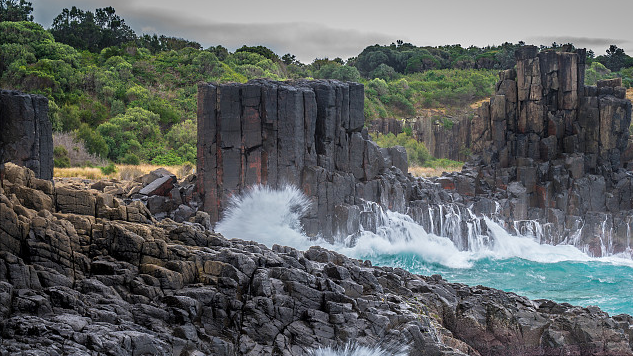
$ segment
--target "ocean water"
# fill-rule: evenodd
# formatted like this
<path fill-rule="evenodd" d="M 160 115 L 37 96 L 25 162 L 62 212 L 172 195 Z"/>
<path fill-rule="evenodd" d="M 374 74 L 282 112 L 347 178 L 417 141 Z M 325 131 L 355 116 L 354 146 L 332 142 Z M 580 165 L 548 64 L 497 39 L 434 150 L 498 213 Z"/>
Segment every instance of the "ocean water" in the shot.
<path fill-rule="evenodd" d="M 515 293 L 534 299 L 549 299 L 581 306 L 597 306 L 611 315 L 624 313 L 633 315 L 633 260 L 624 256 L 613 256 L 593 258 L 571 245 L 551 245 L 539 244 L 533 236 L 514 236 L 509 234 L 500 226 L 489 219 L 485 221 L 490 231 L 488 236 L 473 236 L 467 251 L 460 250 L 450 238 L 431 234 L 406 215 L 388 211 L 382 212 L 381 224 L 375 233 L 363 230 L 355 239 L 342 237 L 333 245 L 319 239 L 310 239 L 301 232 L 300 218 L 305 212 L 310 202 L 298 189 L 291 187 L 275 190 L 264 187 L 254 187 L 248 192 L 234 199 L 224 218 L 218 224 L 215 229 L 226 237 L 257 241 L 270 247 L 274 244 L 290 246 L 304 250 L 313 245 L 319 245 L 339 252 L 351 257 L 370 260 L 376 265 L 399 267 L 414 273 L 426 275 L 441 274 L 445 280 L 473 285 L 482 285 Z"/>

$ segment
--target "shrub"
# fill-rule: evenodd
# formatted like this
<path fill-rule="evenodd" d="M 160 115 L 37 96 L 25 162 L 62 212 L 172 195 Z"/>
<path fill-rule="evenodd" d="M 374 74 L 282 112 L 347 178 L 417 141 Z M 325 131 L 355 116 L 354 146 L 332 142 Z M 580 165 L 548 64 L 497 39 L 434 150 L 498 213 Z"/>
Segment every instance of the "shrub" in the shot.
<path fill-rule="evenodd" d="M 148 160 L 155 156 L 152 152 L 143 152 L 142 148 L 149 147 L 154 143 L 158 143 L 162 141 L 162 136 L 158 125 L 159 119 L 159 115 L 145 109 L 139 107 L 127 108 L 125 113 L 117 116 L 105 123 L 98 126 L 97 131 L 105 141 L 109 150 L 108 157 L 115 161 L 119 161 L 128 153 L 136 153 L 142 161 L 144 159 Z"/>
<path fill-rule="evenodd" d="M 66 151 L 69 158 L 69 162 L 70 166 L 102 166 L 108 163 L 105 160 L 96 155 L 89 153 L 86 148 L 84 140 L 78 138 L 75 132 L 53 132 L 53 142 L 55 149 L 60 150 L 56 147 L 63 147 Z"/>
<path fill-rule="evenodd" d="M 115 167 L 114 163 L 111 163 L 106 166 L 100 167 L 99 167 L 101 171 L 104 175 L 109 175 L 113 174 L 117 172 L 116 165 Z"/>
<path fill-rule="evenodd" d="M 454 122 L 451 120 L 447 118 L 442 118 L 441 123 L 445 130 L 451 130 L 454 125 Z"/>
<path fill-rule="evenodd" d="M 103 157 L 107 157 L 110 150 L 104 137 L 98 132 L 92 129 L 88 124 L 82 123 L 76 131 L 76 137 L 84 141 L 85 146 L 89 153 Z"/>
<path fill-rule="evenodd" d="M 140 160 L 138 156 L 132 153 L 127 153 L 125 155 L 121 161 L 123 162 L 121 163 L 132 165 L 138 165 L 140 164 Z"/>
<path fill-rule="evenodd" d="M 172 149 L 166 153 L 159 155 L 153 159 L 152 159 L 151 163 L 154 165 L 169 166 L 175 166 L 183 164 L 183 159 Z"/>
<path fill-rule="evenodd" d="M 70 167 L 70 159 L 68 155 L 68 150 L 63 146 L 55 146 L 53 152 L 54 163 L 54 167 L 61 168 L 66 168 Z"/>

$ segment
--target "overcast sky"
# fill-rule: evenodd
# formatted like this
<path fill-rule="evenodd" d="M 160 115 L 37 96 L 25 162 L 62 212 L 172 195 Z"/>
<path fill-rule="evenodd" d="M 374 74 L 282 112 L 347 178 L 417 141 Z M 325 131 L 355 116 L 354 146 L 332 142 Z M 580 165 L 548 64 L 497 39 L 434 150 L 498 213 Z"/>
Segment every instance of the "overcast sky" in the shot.
<path fill-rule="evenodd" d="M 597 55 L 602 54 L 611 43 L 624 49 L 628 55 L 633 55 L 632 0 L 525 0 L 521 1 L 511 0 L 408 0 L 325 0 L 311 1 L 289 0 L 40 0 L 30 0 L 33 4 L 35 21 L 49 28 L 53 19 L 65 8 L 76 6 L 84 10 L 113 6 L 117 12 L 137 33 L 162 34 L 194 40 L 206 47 L 220 44 L 232 51 L 244 45 L 265 45 L 280 55 L 291 53 L 306 64 L 318 57 L 347 58 L 358 55 L 367 45 L 388 44 L 400 39 L 418 46 L 453 44 L 484 46 L 523 40 L 534 45 L 573 42 L 577 46 L 593 49 Z"/>

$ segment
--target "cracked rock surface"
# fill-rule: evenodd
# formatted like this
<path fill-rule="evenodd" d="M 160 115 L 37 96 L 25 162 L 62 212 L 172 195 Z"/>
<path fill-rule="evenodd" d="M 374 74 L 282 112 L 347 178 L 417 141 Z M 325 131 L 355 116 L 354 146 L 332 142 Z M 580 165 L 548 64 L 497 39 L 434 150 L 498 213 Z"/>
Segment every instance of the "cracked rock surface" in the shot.
<path fill-rule="evenodd" d="M 541 300 L 534 301 L 498 290 L 445 282 L 440 276 L 418 276 L 397 268 L 379 267 L 315 246 L 306 251 L 275 245 L 272 249 L 252 241 L 228 240 L 194 223 L 177 223 L 167 218 L 158 223 L 137 206 L 117 205 L 119 214 L 84 215 L 86 204 L 64 204 L 61 212 L 57 189 L 34 178 L 30 171 L 12 165 L 0 191 L 0 355 L 302 355 L 323 346 L 342 346 L 351 341 L 368 346 L 385 344 L 385 340 L 407 347 L 408 355 L 632 355 L 633 320 L 628 314 L 611 317 L 597 308 L 583 308 Z M 49 197 L 53 203 L 33 204 L 32 194 Z M 85 193 L 78 191 L 64 196 L 78 197 Z"/>

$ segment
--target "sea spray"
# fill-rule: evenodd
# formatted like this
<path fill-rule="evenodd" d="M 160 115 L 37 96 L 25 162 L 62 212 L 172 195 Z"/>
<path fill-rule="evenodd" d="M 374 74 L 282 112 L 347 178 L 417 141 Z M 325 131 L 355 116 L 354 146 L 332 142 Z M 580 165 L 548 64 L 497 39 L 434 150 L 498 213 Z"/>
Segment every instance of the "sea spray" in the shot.
<path fill-rule="evenodd" d="M 277 190 L 258 186 L 241 195 L 234 197 L 222 221 L 216 226 L 216 230 L 229 238 L 237 238 L 257 241 L 270 247 L 275 244 L 289 246 L 304 250 L 313 245 L 320 245 L 358 259 L 370 259 L 374 264 L 400 267 L 414 273 L 425 274 L 441 274 L 449 281 L 471 284 L 479 284 L 514 292 L 532 298 L 544 298 L 583 306 L 597 305 L 607 312 L 633 314 L 633 262 L 627 254 L 595 258 L 571 245 L 553 245 L 541 244 L 533 234 L 538 234 L 537 227 L 517 229 L 526 235 L 511 235 L 492 219 L 471 216 L 467 242 L 468 250 L 460 250 L 453 241 L 454 236 L 440 236 L 428 232 L 407 215 L 385 210 L 375 204 L 368 208 L 377 213 L 375 231 L 362 231 L 354 237 L 341 237 L 334 245 L 320 239 L 310 239 L 301 231 L 300 218 L 308 210 L 310 202 L 299 189 L 289 186 Z M 440 219 L 434 224 L 437 232 L 452 230 L 451 223 Z M 447 206 L 442 208 L 440 216 L 455 220 L 456 209 Z"/>
<path fill-rule="evenodd" d="M 401 347 L 391 347 L 385 348 L 378 346 L 370 347 L 353 344 L 348 344 L 343 347 L 337 348 L 325 347 L 314 350 L 309 353 L 310 356 L 406 356 L 408 353 L 408 349 Z"/>
<path fill-rule="evenodd" d="M 311 243 L 303 232 L 299 219 L 305 214 L 311 201 L 296 187 L 288 185 L 280 189 L 273 189 L 266 186 L 256 185 L 243 193 L 232 197 L 221 221 L 216 225 L 215 230 L 228 238 L 237 238 L 256 241 L 269 246 L 276 244 L 303 249 L 310 247 Z"/>

